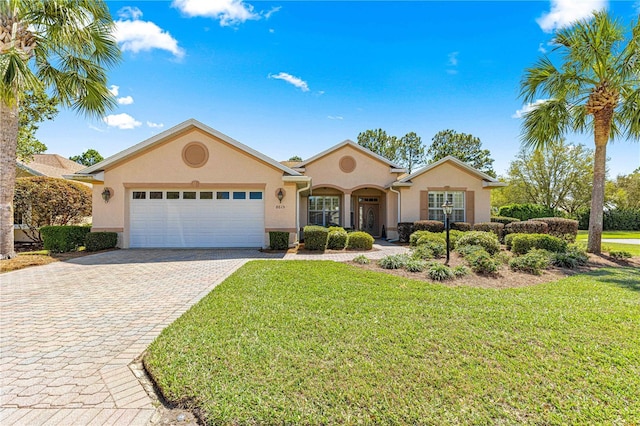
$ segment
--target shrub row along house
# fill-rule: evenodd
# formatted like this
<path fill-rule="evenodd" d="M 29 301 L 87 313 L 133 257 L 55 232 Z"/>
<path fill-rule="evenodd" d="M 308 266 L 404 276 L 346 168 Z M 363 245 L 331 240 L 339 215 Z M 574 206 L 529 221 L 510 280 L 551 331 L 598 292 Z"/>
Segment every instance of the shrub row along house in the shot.
<path fill-rule="evenodd" d="M 365 231 L 376 237 L 397 238 L 397 223 L 424 219 L 442 220 L 443 216 L 441 206 L 446 198 L 454 203 L 453 221 L 486 222 L 490 220 L 490 189 L 504 184 L 452 157 L 445 158 L 409 175 L 394 163 L 348 140 L 332 147 L 302 162 L 282 164 L 195 120 L 191 119 L 68 177 L 93 184 L 93 231 L 117 231 L 121 248 L 152 247 L 267 247 L 269 231 L 285 231 L 290 233 L 290 243 L 300 239 L 300 230 L 307 224 L 327 226 L 334 225 Z"/>

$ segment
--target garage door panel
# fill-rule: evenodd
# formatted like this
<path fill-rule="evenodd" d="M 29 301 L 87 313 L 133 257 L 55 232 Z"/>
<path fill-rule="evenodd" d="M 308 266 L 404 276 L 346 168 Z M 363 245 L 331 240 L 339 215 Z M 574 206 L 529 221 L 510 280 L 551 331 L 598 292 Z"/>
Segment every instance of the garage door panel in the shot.
<path fill-rule="evenodd" d="M 145 192 L 145 199 L 135 199 L 130 196 L 129 234 L 131 247 L 261 247 L 264 243 L 264 200 L 249 199 L 248 189 L 246 199 L 216 199 L 215 194 L 213 199 L 200 199 L 200 191 L 196 191 L 196 199 L 182 199 L 184 192 L 180 193 L 180 199 L 167 199 L 167 191 L 175 192 L 175 190 L 152 190 L 156 192 L 162 192 L 162 199 L 150 199 L 149 190 L 135 189 L 135 193 Z"/>

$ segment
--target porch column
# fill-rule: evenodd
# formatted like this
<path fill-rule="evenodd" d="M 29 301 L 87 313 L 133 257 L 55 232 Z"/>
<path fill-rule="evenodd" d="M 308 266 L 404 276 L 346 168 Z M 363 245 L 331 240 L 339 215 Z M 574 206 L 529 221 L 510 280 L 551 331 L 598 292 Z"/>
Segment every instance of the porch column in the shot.
<path fill-rule="evenodd" d="M 346 228 L 350 228 L 352 227 L 351 218 L 351 192 L 345 192 L 343 196 L 343 227 Z"/>

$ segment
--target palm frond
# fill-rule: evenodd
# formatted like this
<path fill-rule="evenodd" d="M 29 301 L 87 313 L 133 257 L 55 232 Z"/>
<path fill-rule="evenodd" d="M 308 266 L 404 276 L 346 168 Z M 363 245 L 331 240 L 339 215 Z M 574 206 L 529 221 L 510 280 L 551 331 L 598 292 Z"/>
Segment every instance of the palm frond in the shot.
<path fill-rule="evenodd" d="M 562 139 L 571 126 L 572 119 L 568 103 L 561 99 L 550 99 L 540 104 L 528 112 L 524 114 L 523 121 L 523 128 L 521 138 L 523 145 L 528 148 L 539 149 L 543 148 L 554 141 Z"/>

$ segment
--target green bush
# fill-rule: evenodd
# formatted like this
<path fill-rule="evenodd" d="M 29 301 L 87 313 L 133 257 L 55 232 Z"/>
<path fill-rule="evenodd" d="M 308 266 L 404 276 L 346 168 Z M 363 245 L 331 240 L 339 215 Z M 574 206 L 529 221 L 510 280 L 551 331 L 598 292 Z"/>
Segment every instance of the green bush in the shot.
<path fill-rule="evenodd" d="M 370 263 L 370 261 L 366 256 L 362 255 L 358 255 L 352 260 L 356 263 L 365 265 Z"/>
<path fill-rule="evenodd" d="M 436 233 L 442 232 L 444 229 L 444 223 L 440 221 L 432 220 L 422 220 L 414 222 L 414 231 L 428 231 Z"/>
<path fill-rule="evenodd" d="M 287 250 L 289 246 L 289 232 L 279 231 L 269 231 L 270 248 L 273 250 Z"/>
<path fill-rule="evenodd" d="M 631 258 L 632 256 L 630 252 L 621 250 L 612 250 L 608 252 L 610 256 L 611 257 L 617 260 L 625 260 Z"/>
<path fill-rule="evenodd" d="M 615 209 L 604 211 L 603 216 L 603 230 L 621 230 L 640 231 L 640 208 L 631 208 L 627 209 Z M 585 208 L 577 210 L 576 217 L 579 223 L 579 229 L 584 230 L 588 229 L 589 224 L 590 208 Z"/>
<path fill-rule="evenodd" d="M 414 246 L 418 245 L 418 241 L 423 237 L 427 237 L 431 240 L 438 240 L 445 241 L 445 238 L 442 233 L 435 233 L 430 231 L 420 230 L 421 231 L 416 231 L 412 233 L 409 239 L 410 246 Z M 426 239 L 422 241 L 426 243 Z"/>
<path fill-rule="evenodd" d="M 472 226 L 474 231 L 490 232 L 494 233 L 500 240 L 502 238 L 505 225 L 499 222 L 484 222 L 480 223 L 477 223 Z"/>
<path fill-rule="evenodd" d="M 517 255 L 523 255 L 534 249 L 541 249 L 553 252 L 565 252 L 567 249 L 567 242 L 557 237 L 546 234 L 520 234 L 512 239 L 511 244 L 511 251 Z"/>
<path fill-rule="evenodd" d="M 423 272 L 427 265 L 427 262 L 423 260 L 419 259 L 412 258 L 407 261 L 405 265 L 405 269 L 409 272 Z"/>
<path fill-rule="evenodd" d="M 384 269 L 400 269 L 404 267 L 410 259 L 407 255 L 403 254 L 396 254 L 394 255 L 390 255 L 386 256 L 379 260 L 379 265 Z"/>
<path fill-rule="evenodd" d="M 565 253 L 551 253 L 550 261 L 552 265 L 559 267 L 571 268 L 572 269 L 577 266 L 586 265 L 588 261 L 588 256 L 582 248 L 575 244 L 570 244 L 567 249 Z"/>
<path fill-rule="evenodd" d="M 466 258 L 471 255 L 477 251 L 481 250 L 482 251 L 486 251 L 482 246 L 476 245 L 466 245 L 456 248 L 456 250 L 463 258 Z"/>
<path fill-rule="evenodd" d="M 365 232 L 360 231 L 356 231 L 348 234 L 347 247 L 348 249 L 367 250 L 371 250 L 373 246 L 374 240 L 372 236 Z"/>
<path fill-rule="evenodd" d="M 455 266 L 452 270 L 453 275 L 457 278 L 463 277 L 469 275 L 471 271 L 467 267 L 463 265 Z"/>
<path fill-rule="evenodd" d="M 327 248 L 333 250 L 342 250 L 346 247 L 348 238 L 348 233 L 342 228 L 336 227 L 329 228 L 327 244 Z"/>
<path fill-rule="evenodd" d="M 472 226 L 470 223 L 464 222 L 452 222 L 449 229 L 453 230 L 465 232 L 470 231 L 472 230 Z"/>
<path fill-rule="evenodd" d="M 454 230 L 450 230 L 450 247 L 452 250 L 454 249 L 458 239 L 466 233 L 467 231 Z M 442 237 L 446 244 L 446 231 L 442 233 Z"/>
<path fill-rule="evenodd" d="M 419 246 L 413 247 L 411 250 L 411 257 L 415 259 L 429 260 L 434 258 L 435 257 L 433 252 L 429 246 L 427 245 L 421 245 Z"/>
<path fill-rule="evenodd" d="M 88 226 L 78 226 L 67 225 L 63 226 L 45 226 L 39 229 L 43 239 L 43 247 L 47 250 L 60 253 L 74 251 L 84 244 L 86 235 L 90 232 L 91 228 Z"/>
<path fill-rule="evenodd" d="M 512 233 L 504 236 L 504 242 L 507 249 L 507 250 L 511 250 L 512 248 L 512 242 L 514 237 L 521 235 L 526 235 L 528 234 L 516 233 Z"/>
<path fill-rule="evenodd" d="M 501 223 L 504 225 L 515 222 L 519 222 L 521 220 L 516 218 L 511 217 L 499 216 L 491 216 L 490 221 L 496 223 Z"/>
<path fill-rule="evenodd" d="M 441 281 L 448 280 L 454 278 L 454 275 L 451 269 L 447 266 L 443 264 L 437 263 L 433 263 L 427 271 L 427 275 L 434 281 Z"/>
<path fill-rule="evenodd" d="M 505 235 L 513 233 L 536 234 L 548 234 L 548 226 L 546 223 L 532 220 L 528 220 L 530 221 L 515 222 L 505 226 L 504 233 Z"/>
<path fill-rule="evenodd" d="M 543 217 L 555 217 L 557 212 L 552 209 L 536 204 L 524 203 L 526 204 L 511 204 L 503 206 L 499 208 L 499 216 L 504 217 L 516 218 L 522 221 L 525 221 L 531 219 Z"/>
<path fill-rule="evenodd" d="M 90 232 L 86 234 L 84 244 L 87 251 L 95 251 L 108 249 L 116 247 L 118 238 L 117 232 Z"/>
<path fill-rule="evenodd" d="M 500 244 L 497 236 L 490 232 L 475 231 L 471 231 L 466 233 L 458 239 L 456 245 L 456 249 L 468 245 L 478 245 L 483 247 L 489 254 L 493 254 L 497 253 L 500 249 Z"/>
<path fill-rule="evenodd" d="M 328 233 L 329 233 L 328 229 L 320 226 L 309 225 L 304 227 L 304 236 L 305 248 L 309 250 L 319 250 L 324 251 L 327 245 Z"/>
<path fill-rule="evenodd" d="M 577 236 L 578 230 L 578 221 L 572 219 L 568 219 L 555 217 L 549 218 L 537 218 L 536 221 L 543 222 L 547 224 L 548 228 L 548 233 L 553 236 L 564 239 L 568 242 L 575 242 Z"/>
<path fill-rule="evenodd" d="M 550 262 L 549 253 L 545 250 L 537 249 L 533 249 L 525 254 L 511 259 L 509 262 L 509 267 L 513 270 L 537 275 L 541 274 L 542 270 L 547 268 Z"/>
<path fill-rule="evenodd" d="M 465 259 L 468 261 L 470 266 L 473 271 L 479 274 L 496 274 L 500 267 L 500 262 L 492 257 L 486 250 L 480 249 L 468 254 Z"/>
<path fill-rule="evenodd" d="M 398 234 L 399 242 L 402 243 L 408 243 L 409 241 L 410 235 L 414 232 L 413 223 L 411 222 L 399 222 L 397 225 Z"/>

